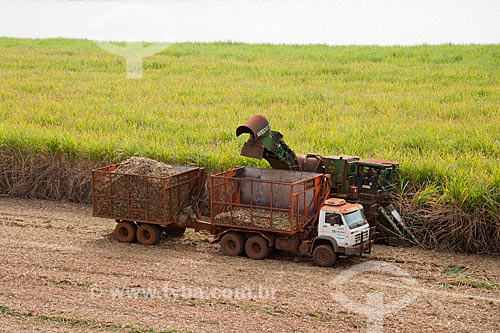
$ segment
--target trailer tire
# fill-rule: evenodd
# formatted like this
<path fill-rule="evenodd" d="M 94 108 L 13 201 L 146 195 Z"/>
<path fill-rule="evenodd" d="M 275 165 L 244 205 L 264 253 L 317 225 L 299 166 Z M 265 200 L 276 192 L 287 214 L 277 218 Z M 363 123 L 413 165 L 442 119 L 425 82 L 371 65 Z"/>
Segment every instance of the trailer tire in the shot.
<path fill-rule="evenodd" d="M 261 260 L 267 258 L 270 254 L 272 250 L 268 243 L 268 241 L 259 235 L 254 235 L 247 239 L 245 246 L 245 250 L 247 255 L 251 258 L 257 260 Z"/>
<path fill-rule="evenodd" d="M 245 239 L 243 235 L 239 233 L 235 232 L 229 232 L 224 235 L 221 240 L 221 248 L 222 252 L 226 255 L 233 256 L 237 256 L 242 255 L 245 249 Z"/>
<path fill-rule="evenodd" d="M 128 221 L 122 221 L 116 224 L 114 232 L 115 236 L 119 242 L 130 243 L 132 243 L 136 241 L 136 236 L 137 226 L 134 222 Z"/>
<path fill-rule="evenodd" d="M 333 249 L 331 245 L 321 244 L 323 245 L 319 245 L 314 249 L 313 254 L 313 259 L 316 265 L 320 266 L 325 267 L 333 266 L 336 262 L 337 256 Z"/>
<path fill-rule="evenodd" d="M 137 241 L 142 244 L 147 245 L 153 245 L 157 244 L 160 240 L 161 235 L 162 231 L 160 226 L 151 224 L 148 224 L 144 223 L 146 224 L 141 224 L 137 230 Z"/>

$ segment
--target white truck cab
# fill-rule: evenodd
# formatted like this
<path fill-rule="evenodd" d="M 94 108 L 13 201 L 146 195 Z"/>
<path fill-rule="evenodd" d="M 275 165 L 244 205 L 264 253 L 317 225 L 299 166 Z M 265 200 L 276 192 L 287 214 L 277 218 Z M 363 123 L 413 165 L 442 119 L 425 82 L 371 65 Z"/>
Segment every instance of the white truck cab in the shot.
<path fill-rule="evenodd" d="M 313 250 L 313 257 L 316 263 L 321 266 L 331 266 L 336 260 L 336 255 L 342 255 L 348 256 L 355 255 L 359 255 L 370 252 L 372 241 L 370 235 L 370 227 L 364 214 L 362 204 L 347 203 L 344 199 L 335 198 L 331 198 L 326 200 L 324 205 L 321 209 L 318 224 L 318 235 L 314 241 Z M 332 249 L 334 253 L 333 258 L 331 253 Z"/>

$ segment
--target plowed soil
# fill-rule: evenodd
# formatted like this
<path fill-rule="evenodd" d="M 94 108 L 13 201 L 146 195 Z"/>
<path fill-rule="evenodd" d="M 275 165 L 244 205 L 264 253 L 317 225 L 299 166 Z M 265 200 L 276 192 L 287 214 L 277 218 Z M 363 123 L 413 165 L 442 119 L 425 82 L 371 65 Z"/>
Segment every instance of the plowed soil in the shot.
<path fill-rule="evenodd" d="M 315 267 L 310 258 L 275 252 L 268 260 L 256 261 L 243 257 L 228 257 L 221 253 L 218 244 L 208 244 L 210 236 L 189 231 L 181 238 L 164 238 L 158 247 L 118 243 L 112 235 L 115 221 L 91 217 L 90 206 L 53 202 L 0 198 L 0 332 L 183 332 L 187 331 L 202 332 L 366 332 L 375 329 L 367 325 L 367 318 L 373 318 L 378 309 L 387 309 L 377 323 L 386 332 L 500 332 L 500 257 L 484 255 L 464 255 L 411 248 L 398 248 L 376 245 L 371 255 L 361 258 L 342 259 L 332 268 Z M 358 264 L 367 262 L 392 269 L 386 272 L 372 271 L 346 277 Z M 354 308 L 339 298 L 339 294 L 357 304 Z"/>

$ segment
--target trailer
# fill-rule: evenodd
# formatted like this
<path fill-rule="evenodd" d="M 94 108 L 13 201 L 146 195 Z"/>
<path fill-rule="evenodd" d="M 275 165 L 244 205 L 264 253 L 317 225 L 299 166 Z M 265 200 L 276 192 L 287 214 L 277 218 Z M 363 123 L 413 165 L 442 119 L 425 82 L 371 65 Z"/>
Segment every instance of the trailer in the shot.
<path fill-rule="evenodd" d="M 205 168 L 184 166 L 172 166 L 180 172 L 166 177 L 149 176 L 119 172 L 119 163 L 97 169 L 92 171 L 92 204 L 93 216 L 114 219 L 117 223 L 115 230 L 115 236 L 121 242 L 133 242 L 137 241 L 142 244 L 151 245 L 158 243 L 163 232 L 174 236 L 183 234 L 189 220 L 198 219 L 199 203 L 203 196 L 207 174 Z"/>
<path fill-rule="evenodd" d="M 119 172 L 118 164 L 94 170 L 92 174 L 92 194 L 93 216 L 116 219 L 115 235 L 120 242 L 135 242 L 148 245 L 159 243 L 161 233 L 178 234 L 186 228 L 192 228 L 196 231 L 204 230 L 213 235 L 213 243 L 220 242 L 223 254 L 236 256 L 245 254 L 252 259 L 260 260 L 268 257 L 273 249 L 312 255 L 315 263 L 321 266 L 330 266 L 334 264 L 338 256 L 360 255 L 371 251 L 372 234 L 361 205 L 348 203 L 340 199 L 329 199 L 330 175 L 322 173 L 239 167 L 210 176 L 210 217 L 202 217 L 200 206 L 207 178 L 205 168 L 175 166 L 179 173 L 163 177 L 138 175 Z"/>

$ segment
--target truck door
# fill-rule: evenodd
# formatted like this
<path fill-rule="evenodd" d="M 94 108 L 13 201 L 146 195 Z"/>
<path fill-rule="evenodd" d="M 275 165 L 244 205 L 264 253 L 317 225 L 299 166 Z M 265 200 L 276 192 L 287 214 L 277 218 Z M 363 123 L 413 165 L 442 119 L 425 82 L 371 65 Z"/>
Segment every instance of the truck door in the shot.
<path fill-rule="evenodd" d="M 323 227 L 324 231 L 324 234 L 327 234 L 331 236 L 336 240 L 338 245 L 344 244 L 346 235 L 345 234 L 345 227 L 341 215 L 336 213 L 327 212 L 325 215 L 325 223 Z"/>

